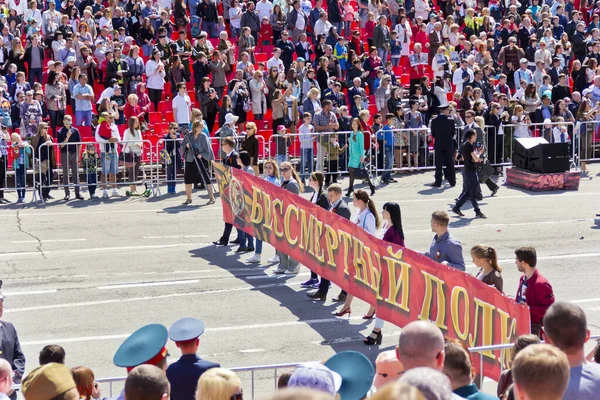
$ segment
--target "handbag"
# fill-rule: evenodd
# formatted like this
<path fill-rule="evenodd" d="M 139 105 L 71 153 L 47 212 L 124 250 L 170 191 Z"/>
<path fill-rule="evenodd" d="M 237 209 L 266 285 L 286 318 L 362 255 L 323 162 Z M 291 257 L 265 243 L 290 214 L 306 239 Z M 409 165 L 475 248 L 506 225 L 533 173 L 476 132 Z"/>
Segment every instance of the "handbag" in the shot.
<path fill-rule="evenodd" d="M 484 162 L 478 164 L 476 168 L 477 168 L 477 172 L 478 178 L 480 183 L 483 183 L 493 175 L 494 171 L 494 167 L 490 164 L 489 160 L 485 160 Z"/>
<path fill-rule="evenodd" d="M 285 113 L 281 120 L 281 124 L 285 126 L 286 128 L 290 128 L 292 124 L 292 122 L 288 115 L 286 114 Z"/>
<path fill-rule="evenodd" d="M 354 178 L 357 179 L 368 179 L 370 175 L 368 170 L 367 170 L 363 164 L 360 164 L 359 167 L 354 169 Z"/>

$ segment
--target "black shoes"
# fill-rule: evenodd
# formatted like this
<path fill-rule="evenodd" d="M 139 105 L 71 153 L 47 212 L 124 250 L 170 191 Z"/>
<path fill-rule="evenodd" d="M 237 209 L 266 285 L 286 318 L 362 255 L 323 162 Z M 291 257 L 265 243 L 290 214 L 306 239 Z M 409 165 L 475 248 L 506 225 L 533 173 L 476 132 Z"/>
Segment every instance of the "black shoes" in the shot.
<path fill-rule="evenodd" d="M 465 214 L 461 212 L 460 208 L 459 208 L 455 206 L 455 207 L 452 208 L 452 212 L 458 215 L 459 216 L 463 217 L 464 215 Z"/>
<path fill-rule="evenodd" d="M 239 238 L 237 238 L 234 240 L 229 242 L 232 244 L 239 244 L 240 242 Z"/>
<path fill-rule="evenodd" d="M 217 246 L 227 246 L 228 243 L 227 242 L 222 240 L 222 239 L 217 240 L 219 241 L 213 241 L 212 243 Z"/>
<path fill-rule="evenodd" d="M 479 212 L 476 212 L 476 214 L 475 218 L 482 219 L 487 219 L 487 218 L 481 211 L 477 211 Z"/>
<path fill-rule="evenodd" d="M 440 188 L 441 188 L 441 183 L 435 183 L 431 184 L 431 187 Z"/>
<path fill-rule="evenodd" d="M 84 197 L 80 195 L 76 195 L 75 198 L 75 199 L 80 200 L 84 200 Z"/>
<path fill-rule="evenodd" d="M 308 298 L 319 301 L 325 301 L 326 299 L 326 294 L 321 293 L 320 291 L 316 291 L 316 292 L 308 294 L 307 295 Z"/>
<path fill-rule="evenodd" d="M 493 191 L 492 189 L 491 197 L 494 197 L 497 193 L 499 189 L 499 187 L 496 187 Z"/>
<path fill-rule="evenodd" d="M 341 292 L 340 293 L 337 298 L 335 298 L 331 299 L 335 302 L 345 302 L 347 297 L 347 295 Z"/>
<path fill-rule="evenodd" d="M 375 194 L 376 190 L 375 186 L 371 183 L 369 185 L 371 191 L 370 196 L 373 196 Z"/>
<path fill-rule="evenodd" d="M 374 344 L 380 345 L 382 342 L 382 338 L 383 336 L 381 331 L 377 332 L 373 331 L 370 335 L 363 340 L 364 344 L 369 345 L 376 345 Z"/>

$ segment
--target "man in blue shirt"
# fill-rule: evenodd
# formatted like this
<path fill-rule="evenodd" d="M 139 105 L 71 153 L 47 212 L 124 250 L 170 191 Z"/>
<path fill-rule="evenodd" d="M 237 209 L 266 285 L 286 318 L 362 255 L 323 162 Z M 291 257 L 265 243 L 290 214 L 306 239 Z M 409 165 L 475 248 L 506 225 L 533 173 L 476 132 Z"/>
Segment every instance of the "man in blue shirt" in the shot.
<path fill-rule="evenodd" d="M 75 108 L 76 126 L 91 126 L 92 106 L 92 100 L 94 100 L 94 95 L 92 87 L 87 84 L 87 74 L 81 74 L 79 78 L 79 83 L 74 86 L 72 95 L 75 99 Z"/>
<path fill-rule="evenodd" d="M 167 370 L 167 377 L 171 385 L 171 398 L 174 400 L 194 400 L 198 381 L 201 375 L 209 369 L 221 367 L 218 364 L 203 360 L 196 354 L 199 346 L 199 338 L 203 333 L 205 329 L 204 323 L 197 319 L 188 317 L 176 321 L 171 327 L 169 331 L 169 338 L 175 342 L 177 347 L 181 349 L 182 355 L 180 359 L 169 366 Z"/>
<path fill-rule="evenodd" d="M 385 155 L 385 165 L 381 180 L 385 183 L 392 183 L 398 182 L 392 178 L 392 172 L 394 157 L 394 134 L 393 136 L 394 123 L 396 118 L 394 114 L 388 113 L 386 116 L 386 124 L 380 131 L 376 132 L 378 142 L 383 145 L 377 150 Z"/>
<path fill-rule="evenodd" d="M 463 271 L 465 271 L 465 264 L 462 252 L 462 247 L 461 243 L 448 233 L 449 216 L 446 211 L 437 211 L 432 214 L 431 223 L 432 231 L 436 234 L 431 244 L 430 249 L 425 255 L 435 261 L 447 266 Z"/>

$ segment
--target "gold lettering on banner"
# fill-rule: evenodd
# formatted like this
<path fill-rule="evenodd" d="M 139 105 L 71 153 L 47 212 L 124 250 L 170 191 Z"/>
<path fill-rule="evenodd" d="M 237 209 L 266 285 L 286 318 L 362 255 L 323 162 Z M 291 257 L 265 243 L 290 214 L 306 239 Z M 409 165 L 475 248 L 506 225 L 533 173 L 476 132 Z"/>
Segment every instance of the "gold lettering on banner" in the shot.
<path fill-rule="evenodd" d="M 273 210 L 277 212 L 277 208 L 279 208 L 279 216 L 274 214 L 273 221 L 274 221 L 273 226 L 273 231 L 276 236 L 280 238 L 281 238 L 285 235 L 282 231 L 278 230 L 279 224 L 279 218 L 277 217 L 283 216 L 283 204 L 282 200 L 276 198 L 273 202 Z"/>
<path fill-rule="evenodd" d="M 457 286 L 452 289 L 451 298 L 451 317 L 454 330 L 459 339 L 464 341 L 467 339 L 469 332 L 469 312 L 470 308 L 469 297 L 466 289 L 459 286 Z M 462 294 L 464 305 L 464 311 L 462 314 L 464 322 L 463 323 L 462 330 L 460 324 L 460 300 Z"/>
<path fill-rule="evenodd" d="M 253 187 L 252 204 L 252 210 L 250 219 L 252 224 L 260 224 L 263 219 L 263 210 L 259 202 L 262 197 L 263 193 L 262 191 L 255 187 Z"/>
<path fill-rule="evenodd" d="M 264 228 L 272 231 L 273 230 L 272 223 L 272 205 L 271 196 L 268 194 L 263 192 L 264 208 Z"/>
<path fill-rule="evenodd" d="M 310 254 L 314 256 L 319 262 L 324 263 L 324 252 L 322 248 L 321 250 L 320 243 L 320 239 L 322 235 L 323 229 L 323 224 L 321 220 L 317 220 L 315 216 L 311 214 L 311 219 L 315 218 L 314 229 L 314 234 L 312 239 L 312 243 L 311 250 Z"/>
<path fill-rule="evenodd" d="M 368 264 L 364 272 L 364 279 L 366 284 L 370 286 L 373 291 L 378 294 L 379 290 L 380 276 L 380 272 L 375 269 L 372 258 L 371 252 L 371 248 L 367 246 L 363 246 L 364 251 L 366 260 Z"/>
<path fill-rule="evenodd" d="M 313 216 L 307 216 L 306 211 L 303 209 L 299 211 L 301 215 L 300 222 L 301 238 L 299 247 L 302 251 L 310 248 L 310 242 L 312 239 L 313 224 L 315 220 Z"/>
<path fill-rule="evenodd" d="M 354 280 L 361 283 L 369 285 L 364 280 L 361 275 L 361 271 L 364 271 L 366 268 L 366 264 L 363 256 L 363 252 L 364 246 L 361 240 L 353 236 L 353 262 L 355 270 Z"/>
<path fill-rule="evenodd" d="M 344 271 L 345 275 L 349 275 L 349 271 L 348 258 L 350 250 L 352 240 L 352 236 L 348 233 L 344 231 L 340 230 L 338 230 L 338 236 L 340 240 L 340 241 L 343 245 L 343 259 Z"/>
<path fill-rule="evenodd" d="M 410 290 L 410 269 L 412 268 L 410 264 L 400 261 L 398 255 L 400 253 L 401 258 L 401 251 L 397 253 L 395 255 L 389 246 L 388 251 L 391 257 L 385 256 L 383 259 L 387 265 L 388 281 L 389 282 L 388 295 L 385 301 L 390 304 L 401 309 L 406 312 L 409 312 L 409 304 L 408 306 Z M 398 304 L 398 297 L 401 290 L 401 302 Z M 399 273 L 396 272 L 399 266 Z"/>
<path fill-rule="evenodd" d="M 435 283 L 437 290 L 436 289 L 437 305 L 437 315 L 434 324 L 443 330 L 447 330 L 447 326 L 445 324 L 446 302 L 444 288 L 445 282 L 435 276 L 421 270 L 421 272 L 425 280 L 425 291 L 421 313 L 418 318 L 422 320 L 430 320 L 433 295 L 433 284 Z"/>
<path fill-rule="evenodd" d="M 381 280 L 383 273 L 381 262 L 381 257 L 378 252 L 374 251 L 373 256 L 375 260 L 374 264 L 371 258 L 370 266 L 370 270 L 371 278 L 372 282 L 375 282 L 375 286 L 371 286 L 374 291 L 375 291 L 376 295 L 376 300 L 384 300 L 381 296 Z"/>
<path fill-rule="evenodd" d="M 477 298 L 473 298 L 473 302 L 475 303 L 475 322 L 473 326 L 473 331 L 469 335 L 469 342 L 471 347 L 475 347 L 477 340 L 477 334 L 480 330 L 479 323 L 479 310 L 481 310 L 482 317 L 481 318 L 481 346 L 491 346 L 493 339 L 493 312 L 496 307 Z M 495 357 L 491 350 L 483 351 L 483 355 L 495 361 Z"/>
<path fill-rule="evenodd" d="M 327 264 L 332 267 L 336 267 L 335 261 L 334 250 L 338 250 L 339 242 L 336 232 L 330 225 L 326 224 L 325 227 L 325 240 L 327 256 Z"/>
<path fill-rule="evenodd" d="M 285 236 L 287 241 L 290 245 L 295 245 L 298 241 L 298 236 L 294 239 L 291 238 L 291 234 L 290 229 L 292 225 L 291 221 L 290 221 L 292 212 L 296 215 L 296 220 L 298 221 L 300 214 L 298 208 L 294 205 L 289 205 L 286 209 L 284 223 Z"/>
<path fill-rule="evenodd" d="M 513 338 L 516 334 L 516 318 L 511 318 L 509 314 L 499 308 L 496 308 L 500 318 L 500 335 L 499 339 L 501 344 L 512 343 Z M 511 348 L 507 348 L 501 350 L 499 361 L 500 361 L 502 369 L 506 369 L 509 368 L 509 362 L 511 359 Z"/>

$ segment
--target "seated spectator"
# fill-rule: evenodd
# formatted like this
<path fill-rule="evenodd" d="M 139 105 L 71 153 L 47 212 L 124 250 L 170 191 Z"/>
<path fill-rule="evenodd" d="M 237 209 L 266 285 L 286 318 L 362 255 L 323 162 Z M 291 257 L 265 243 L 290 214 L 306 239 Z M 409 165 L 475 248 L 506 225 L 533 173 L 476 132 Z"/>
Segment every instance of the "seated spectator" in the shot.
<path fill-rule="evenodd" d="M 7 396 L 13 392 L 12 386 L 13 382 L 13 371 L 10 363 L 4 359 L 0 359 L 0 400 L 7 400 L 10 398 Z"/>
<path fill-rule="evenodd" d="M 544 325 L 546 342 L 554 345 L 565 353 L 570 365 L 570 373 L 569 382 L 563 400 L 591 400 L 600 397 L 600 364 L 587 362 L 585 358 L 584 345 L 589 340 L 590 334 L 585 313 L 580 307 L 574 304 L 565 302 L 557 302 L 550 307 L 544 317 Z"/>
<path fill-rule="evenodd" d="M 65 364 L 65 351 L 63 347 L 59 345 L 47 345 L 40 351 L 39 358 L 39 362 L 40 366 L 50 363 L 54 363 Z"/>
<path fill-rule="evenodd" d="M 50 363 L 39 367 L 30 372 L 24 379 L 21 386 L 22 393 L 26 400 L 76 400 L 80 399 L 76 384 L 69 369 L 64 365 L 56 363 Z"/>
<path fill-rule="evenodd" d="M 558 400 L 562 399 L 567 387 L 569 379 L 569 363 L 566 355 L 558 349 L 550 345 L 544 344 L 535 344 L 528 347 L 519 353 L 515 359 L 512 367 L 514 380 L 514 389 L 517 399 L 522 400 Z"/>
<path fill-rule="evenodd" d="M 243 400 L 243 394 L 239 377 L 232 371 L 222 368 L 213 368 L 203 373 L 198 382 L 198 386 L 196 394 L 196 400 Z M 146 399 L 140 398 L 140 400 L 144 400 Z M 133 399 L 125 399 L 129 400 Z"/>
<path fill-rule="evenodd" d="M 72 374 L 75 382 L 77 386 L 77 389 L 80 395 L 80 399 L 90 400 L 95 399 L 101 399 L 101 392 L 98 384 L 94 382 L 95 377 L 93 372 L 89 367 L 80 366 L 71 369 Z"/>
<path fill-rule="evenodd" d="M 537 335 L 527 334 L 526 335 L 522 335 L 517 338 L 510 352 L 510 357 L 509 364 L 511 364 L 518 353 L 522 350 L 528 346 L 532 344 L 540 344 L 540 339 Z M 498 382 L 497 389 L 497 396 L 500 398 L 506 399 L 509 388 L 512 387 L 513 382 L 512 371 L 511 369 L 506 369 L 508 370 L 503 371 Z"/>
<path fill-rule="evenodd" d="M 432 368 L 424 367 L 418 367 L 410 370 L 403 374 L 399 381 L 400 383 L 404 383 L 416 387 L 427 400 L 449 400 L 453 399 L 452 386 L 449 378 L 439 371 Z"/>
<path fill-rule="evenodd" d="M 153 365 L 142 364 L 130 371 L 125 382 L 124 395 L 125 400 L 168 400 L 170 395 L 169 383 L 164 370 Z"/>
<path fill-rule="evenodd" d="M 425 400 L 425 398 L 417 388 L 406 383 L 395 380 L 390 382 L 385 385 L 372 396 L 369 398 L 372 400 L 400 400 L 398 399 L 407 400 Z"/>
<path fill-rule="evenodd" d="M 467 399 L 478 400 L 492 400 L 497 398 L 479 391 L 477 387 L 473 382 L 472 366 L 469 353 L 463 346 L 458 343 L 450 342 L 445 343 L 445 356 L 443 372 L 451 381 L 453 392 L 457 395 Z"/>
<path fill-rule="evenodd" d="M 317 362 L 310 362 L 306 363 L 303 363 L 297 366 L 291 375 L 287 385 L 288 388 L 297 387 L 304 387 L 313 389 L 322 392 L 328 393 L 335 396 L 339 390 L 342 384 L 342 380 L 341 376 L 324 365 Z"/>

